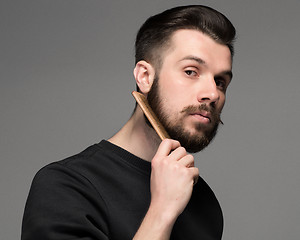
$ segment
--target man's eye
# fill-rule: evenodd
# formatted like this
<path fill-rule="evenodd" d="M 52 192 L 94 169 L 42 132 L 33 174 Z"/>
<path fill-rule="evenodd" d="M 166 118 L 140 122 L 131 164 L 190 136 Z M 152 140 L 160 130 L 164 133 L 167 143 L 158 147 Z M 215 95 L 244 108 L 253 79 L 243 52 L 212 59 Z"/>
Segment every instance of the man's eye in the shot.
<path fill-rule="evenodd" d="M 185 71 L 186 75 L 191 76 L 196 76 L 197 74 L 195 71 L 191 70 L 187 70 Z"/>
<path fill-rule="evenodd" d="M 226 81 L 224 79 L 218 78 L 216 80 L 215 78 L 216 86 L 223 89 L 227 88 L 226 87 Z"/>

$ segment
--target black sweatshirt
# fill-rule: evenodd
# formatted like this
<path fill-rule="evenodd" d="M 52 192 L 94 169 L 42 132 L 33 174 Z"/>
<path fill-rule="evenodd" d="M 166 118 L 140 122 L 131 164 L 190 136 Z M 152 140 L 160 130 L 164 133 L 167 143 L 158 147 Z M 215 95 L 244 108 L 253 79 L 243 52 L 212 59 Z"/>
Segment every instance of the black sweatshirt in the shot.
<path fill-rule="evenodd" d="M 40 170 L 34 178 L 26 204 L 23 220 L 22 231 L 22 240 L 46 240 L 50 239 L 57 240 L 69 239 L 94 240 L 126 240 L 132 239 L 139 227 L 148 209 L 150 201 L 150 184 L 151 164 L 114 145 L 104 140 L 97 144 L 93 145 L 76 155 L 61 161 L 50 164 Z M 195 239 L 204 240 L 221 239 L 223 228 L 223 218 L 220 206 L 213 192 L 203 179 L 199 178 L 198 182 L 194 187 L 193 193 L 190 201 L 183 213 L 178 217 L 172 232 L 171 239 L 180 239 L 184 240 Z"/>

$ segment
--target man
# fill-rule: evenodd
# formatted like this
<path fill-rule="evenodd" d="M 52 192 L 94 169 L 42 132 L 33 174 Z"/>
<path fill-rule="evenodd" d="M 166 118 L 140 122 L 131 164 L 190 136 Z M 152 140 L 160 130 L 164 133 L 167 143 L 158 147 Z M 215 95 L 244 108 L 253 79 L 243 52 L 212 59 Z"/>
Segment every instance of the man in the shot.
<path fill-rule="evenodd" d="M 225 102 L 225 94 L 232 77 L 233 42 L 235 35 L 235 29 L 226 17 L 211 8 L 200 6 L 188 6 L 171 9 L 148 19 L 138 32 L 136 40 L 136 63 L 134 74 L 138 90 L 148 98 L 150 104 L 172 139 L 161 141 L 146 119 L 138 105 L 132 116 L 119 132 L 109 139 L 94 145 L 74 156 L 46 166 L 35 176 L 26 205 L 22 229 L 22 239 L 136 239 L 199 239 L 204 240 L 221 239 L 223 228 L 223 218 L 219 204 L 213 192 L 199 175 L 198 169 L 194 165 L 194 158 L 189 152 L 197 152 L 206 147 L 216 134 L 220 118 L 220 114 Z"/>

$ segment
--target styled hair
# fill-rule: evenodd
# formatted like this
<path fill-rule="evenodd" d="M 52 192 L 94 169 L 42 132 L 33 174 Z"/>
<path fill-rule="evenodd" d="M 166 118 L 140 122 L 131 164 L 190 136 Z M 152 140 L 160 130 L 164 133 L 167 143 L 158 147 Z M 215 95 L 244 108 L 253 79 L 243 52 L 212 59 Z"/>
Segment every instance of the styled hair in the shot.
<path fill-rule="evenodd" d="M 198 30 L 209 36 L 218 43 L 228 46 L 233 58 L 234 52 L 234 48 L 233 44 L 236 32 L 234 27 L 230 21 L 221 13 L 209 7 L 200 5 L 191 5 L 189 6 L 182 6 L 173 8 L 148 18 L 138 31 L 135 44 L 135 63 L 144 60 L 159 68 L 162 60 L 161 57 L 163 51 L 169 47 L 172 35 L 176 30 L 185 29 L 193 29 Z"/>

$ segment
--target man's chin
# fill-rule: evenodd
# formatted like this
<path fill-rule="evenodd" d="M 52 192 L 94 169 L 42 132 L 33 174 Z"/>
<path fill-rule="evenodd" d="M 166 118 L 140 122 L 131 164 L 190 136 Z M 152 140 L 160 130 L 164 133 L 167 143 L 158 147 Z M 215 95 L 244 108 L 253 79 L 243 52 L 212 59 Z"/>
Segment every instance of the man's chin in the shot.
<path fill-rule="evenodd" d="M 203 149 L 209 145 L 214 138 L 217 132 L 218 126 L 219 125 L 215 125 L 215 126 L 209 129 L 210 130 L 207 129 L 203 130 L 202 128 L 197 130 L 198 129 L 195 129 L 191 130 L 193 131 L 183 130 L 179 128 L 175 128 L 176 129 L 174 132 L 174 128 L 168 130 L 169 135 L 174 139 L 178 140 L 183 147 L 190 153 L 194 153 L 202 151 Z"/>
<path fill-rule="evenodd" d="M 203 137 L 203 138 L 199 140 L 200 139 L 194 140 L 189 140 L 183 139 L 179 140 L 181 144 L 186 150 L 186 151 L 190 153 L 194 153 L 202 151 L 204 148 L 208 146 L 210 142 L 207 138 Z"/>

